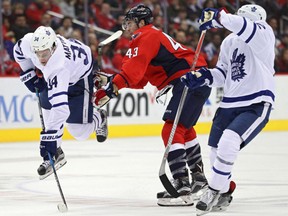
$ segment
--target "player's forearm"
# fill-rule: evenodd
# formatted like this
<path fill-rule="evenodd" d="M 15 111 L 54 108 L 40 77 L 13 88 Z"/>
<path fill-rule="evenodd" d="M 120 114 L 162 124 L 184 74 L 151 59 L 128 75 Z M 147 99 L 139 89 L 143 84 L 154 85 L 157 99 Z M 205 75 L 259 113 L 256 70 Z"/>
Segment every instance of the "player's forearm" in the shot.
<path fill-rule="evenodd" d="M 226 76 L 225 71 L 220 68 L 212 68 L 214 69 L 210 69 L 211 74 L 213 78 L 213 82 L 211 86 L 212 87 L 223 87 L 225 83 Z"/>
<path fill-rule="evenodd" d="M 236 34 L 240 32 L 243 28 L 244 22 L 242 17 L 228 13 L 226 13 L 223 9 L 220 13 L 220 15 L 219 20 L 222 25 L 227 29 Z"/>
<path fill-rule="evenodd" d="M 113 87 L 116 87 L 117 89 L 117 91 L 123 88 L 129 87 L 128 81 L 127 80 L 124 75 L 117 74 L 113 79 Z"/>

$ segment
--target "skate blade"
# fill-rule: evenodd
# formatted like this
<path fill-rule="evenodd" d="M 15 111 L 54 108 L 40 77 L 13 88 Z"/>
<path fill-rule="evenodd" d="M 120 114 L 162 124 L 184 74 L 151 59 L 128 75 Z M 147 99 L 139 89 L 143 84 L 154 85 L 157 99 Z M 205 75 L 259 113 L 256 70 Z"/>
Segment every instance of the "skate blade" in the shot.
<path fill-rule="evenodd" d="M 233 199 L 233 198 L 234 197 L 230 196 L 229 200 L 227 200 L 225 201 L 220 204 L 213 206 L 211 212 L 219 212 L 226 211 L 227 209 L 230 205 Z"/>
<path fill-rule="evenodd" d="M 64 159 L 62 160 L 55 165 L 55 169 L 56 171 L 60 169 L 62 167 L 68 162 L 66 161 L 68 160 Z M 51 170 L 45 174 L 40 176 L 39 177 L 40 180 L 46 179 L 48 177 L 53 173 L 53 169 L 51 167 Z"/>
<path fill-rule="evenodd" d="M 211 211 L 212 212 L 221 212 L 226 211 L 228 206 L 214 206 Z"/>
<path fill-rule="evenodd" d="M 187 195 L 189 196 L 181 196 L 181 199 L 180 197 L 176 198 L 159 198 L 157 202 L 158 205 L 163 207 L 176 206 L 192 206 L 194 204 L 193 200 L 192 195 Z"/>
<path fill-rule="evenodd" d="M 211 211 L 203 211 L 196 208 L 196 216 L 201 216 L 206 214 L 210 212 Z"/>

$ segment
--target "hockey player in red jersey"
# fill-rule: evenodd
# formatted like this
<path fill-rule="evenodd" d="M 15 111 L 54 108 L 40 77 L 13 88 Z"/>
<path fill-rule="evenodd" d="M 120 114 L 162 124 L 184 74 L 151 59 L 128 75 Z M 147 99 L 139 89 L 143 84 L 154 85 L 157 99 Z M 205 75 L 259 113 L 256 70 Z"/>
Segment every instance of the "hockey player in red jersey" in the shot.
<path fill-rule="evenodd" d="M 190 71 L 194 57 L 194 51 L 177 42 L 171 37 L 152 25 L 152 13 L 150 9 L 143 5 L 139 5 L 129 10 L 126 15 L 123 24 L 123 29 L 129 32 L 131 36 L 130 46 L 123 60 L 120 73 L 115 75 L 113 79 L 95 93 L 95 105 L 102 106 L 112 98 L 117 97 L 118 91 L 123 88 L 143 88 L 148 82 L 157 87 L 160 93 L 165 94 L 169 87 L 173 86 L 172 91 L 173 95 L 169 103 L 163 116 L 164 124 L 162 131 L 162 138 L 166 147 L 168 141 L 184 86 L 180 79 L 180 77 Z M 202 110 L 203 105 L 209 96 L 211 89 L 207 86 L 188 92 L 184 105 L 168 156 L 169 167 L 173 177 L 173 184 L 177 191 L 182 195 L 190 195 L 197 192 L 204 187 L 207 183 L 203 170 L 200 146 L 193 126 L 196 124 Z M 172 197 L 166 192 L 157 193 L 158 205 L 192 205 L 193 203 L 185 203 L 178 198 L 178 202 L 174 200 L 171 202 Z M 200 68 L 208 65 L 201 54 L 195 68 Z M 189 183 L 189 175 L 187 165 L 192 175 L 192 184 Z"/>

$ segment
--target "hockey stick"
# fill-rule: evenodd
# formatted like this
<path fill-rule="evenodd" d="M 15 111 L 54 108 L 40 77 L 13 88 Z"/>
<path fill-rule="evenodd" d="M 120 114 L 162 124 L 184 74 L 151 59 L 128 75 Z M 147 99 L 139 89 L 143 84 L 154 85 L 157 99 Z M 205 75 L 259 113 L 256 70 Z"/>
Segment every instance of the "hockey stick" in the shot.
<path fill-rule="evenodd" d="M 179 197 L 180 195 L 171 183 L 168 178 L 165 171 L 165 167 L 170 148 L 172 144 L 172 143 L 175 133 L 182 111 L 183 107 L 188 91 L 188 87 L 186 86 L 185 86 L 182 93 L 179 104 L 170 134 L 168 141 L 161 164 L 159 171 L 159 177 L 164 187 L 169 194 L 175 198 Z M 194 71 L 201 49 L 205 37 L 206 31 L 205 29 L 204 31 L 202 31 L 197 45 L 194 57 L 191 69 L 191 71 Z M 187 202 L 184 200 L 183 200 L 183 201 Z"/>
<path fill-rule="evenodd" d="M 117 31 L 103 41 L 99 43 L 98 48 L 98 60 L 97 58 L 99 67 L 101 70 L 101 65 L 102 51 L 102 47 L 121 37 L 121 36 L 123 33 L 123 31 L 121 30 L 119 30 Z"/>
<path fill-rule="evenodd" d="M 59 203 L 57 206 L 58 210 L 61 212 L 66 212 L 68 211 L 68 207 L 62 190 L 58 176 L 55 168 L 53 159 L 52 158 L 50 153 L 48 152 L 47 151 L 48 155 L 54 174 L 55 178 L 63 203 Z M 39 92 L 37 88 L 35 88 L 37 99 L 39 113 L 41 124 L 42 130 L 45 131 L 45 127 L 43 113 L 42 111 L 40 97 Z"/>

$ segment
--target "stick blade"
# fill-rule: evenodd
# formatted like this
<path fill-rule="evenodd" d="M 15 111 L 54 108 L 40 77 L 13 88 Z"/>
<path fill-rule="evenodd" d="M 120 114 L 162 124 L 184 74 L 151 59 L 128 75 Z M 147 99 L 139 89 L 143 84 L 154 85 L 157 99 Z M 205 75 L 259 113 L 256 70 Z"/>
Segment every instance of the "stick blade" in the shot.
<path fill-rule="evenodd" d="M 169 180 L 166 174 L 162 174 L 164 175 L 160 175 L 159 177 L 164 187 L 169 194 L 175 198 L 179 197 L 180 196 L 179 194 L 173 186 Z"/>
<path fill-rule="evenodd" d="M 117 39 L 121 37 L 120 36 L 124 33 L 123 32 L 122 30 L 119 30 L 107 38 L 103 41 L 99 43 L 99 46 L 103 46 L 108 44 Z"/>

